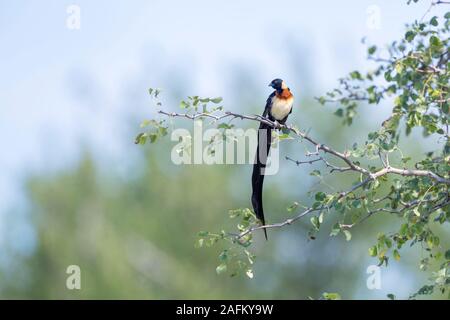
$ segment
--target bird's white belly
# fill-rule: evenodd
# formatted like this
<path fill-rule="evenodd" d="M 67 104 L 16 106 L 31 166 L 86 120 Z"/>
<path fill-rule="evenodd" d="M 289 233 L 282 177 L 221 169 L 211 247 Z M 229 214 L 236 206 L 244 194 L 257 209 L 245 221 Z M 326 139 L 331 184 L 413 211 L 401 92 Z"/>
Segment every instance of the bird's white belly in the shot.
<path fill-rule="evenodd" d="M 293 104 L 294 100 L 293 97 L 291 97 L 287 99 L 281 99 L 275 96 L 272 100 L 271 115 L 277 120 L 281 120 L 285 118 L 291 111 Z"/>

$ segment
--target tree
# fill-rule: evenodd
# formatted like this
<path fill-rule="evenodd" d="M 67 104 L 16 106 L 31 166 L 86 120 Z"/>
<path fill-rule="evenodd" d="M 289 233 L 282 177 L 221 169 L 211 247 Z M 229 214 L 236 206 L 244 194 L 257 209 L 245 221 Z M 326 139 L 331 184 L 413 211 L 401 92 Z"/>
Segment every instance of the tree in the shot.
<path fill-rule="evenodd" d="M 263 122 L 281 131 L 277 136 L 278 142 L 290 138 L 299 140 L 309 148 L 305 155 L 306 160 L 285 158 L 299 166 L 321 164 L 320 170 L 314 168 L 309 174 L 321 178 L 325 170 L 335 175 L 351 175 L 355 182 L 349 186 L 343 184 L 338 192 L 315 192 L 312 202 L 306 205 L 295 203 L 290 206 L 291 215 L 279 223 L 260 225 L 251 210 L 247 208 L 230 210 L 230 217 L 239 219 L 237 232 L 215 232 L 203 231 L 199 233 L 198 246 L 210 246 L 219 242 L 229 243 L 229 247 L 219 255 L 220 263 L 216 270 L 218 274 L 228 272 L 233 276 L 243 270 L 248 277 L 253 278 L 252 266 L 255 257 L 251 250 L 254 232 L 263 229 L 282 228 L 308 216 L 312 225 L 309 236 L 313 239 L 327 218 L 335 216 L 339 219 L 330 232 L 331 237 L 343 234 L 349 242 L 352 237 L 352 230 L 375 215 L 388 214 L 397 217 L 401 223 L 398 229 L 393 232 L 380 231 L 375 243 L 368 250 L 370 255 L 377 258 L 379 265 L 388 266 L 390 258 L 401 259 L 401 251 L 407 245 L 423 248 L 428 253 L 417 262 L 421 270 L 431 270 L 431 282 L 418 290 L 411 298 L 421 294 L 429 294 L 438 291 L 450 297 L 450 250 L 447 243 L 441 243 L 441 238 L 436 229 L 450 222 L 450 160 L 449 115 L 450 50 L 449 46 L 450 12 L 442 16 L 428 17 L 429 9 L 420 21 L 416 21 L 408 26 L 404 37 L 390 44 L 385 50 L 372 46 L 368 46 L 368 59 L 374 62 L 375 69 L 367 71 L 353 71 L 339 80 L 339 87 L 316 99 L 322 104 L 333 103 L 340 105 L 334 114 L 343 120 L 343 125 L 351 125 L 361 103 L 376 105 L 385 100 L 392 105 L 391 116 L 383 122 L 377 131 L 368 132 L 364 144 L 354 143 L 352 149 L 344 150 L 333 147 L 311 136 L 308 132 L 290 124 L 280 125 L 262 117 L 223 111 L 220 98 L 201 98 L 195 95 L 180 103 L 184 113 L 161 111 L 162 119 L 143 122 L 143 126 L 150 129 L 139 134 L 135 143 L 145 144 L 148 140 L 153 143 L 169 132 L 166 117 L 183 117 L 191 120 L 212 119 L 215 127 L 223 132 L 236 120 Z M 430 150 L 424 155 L 405 154 L 402 150 L 402 141 L 418 130 L 422 131 L 422 140 Z M 157 101 L 158 107 L 163 106 L 158 99 L 159 90 L 150 89 L 150 93 Z M 213 150 L 217 139 L 227 139 L 223 133 L 212 139 L 209 144 Z M 432 1 L 430 7 L 449 4 L 445 1 Z M 337 298 L 328 294 L 324 298 Z"/>

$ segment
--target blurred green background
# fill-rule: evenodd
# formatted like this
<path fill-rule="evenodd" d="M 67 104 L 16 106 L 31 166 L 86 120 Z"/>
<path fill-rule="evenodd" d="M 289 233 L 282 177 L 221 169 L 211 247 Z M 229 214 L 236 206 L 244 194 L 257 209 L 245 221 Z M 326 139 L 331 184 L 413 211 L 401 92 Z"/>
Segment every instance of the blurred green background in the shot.
<path fill-rule="evenodd" d="M 365 59 L 365 46 L 359 42 L 365 35 L 371 43 L 383 44 L 402 36 L 403 24 L 421 16 L 426 6 L 407 7 L 402 1 L 352 1 L 344 8 L 332 0 L 325 5 L 302 1 L 287 1 L 288 12 L 282 18 L 273 13 L 273 2 L 264 1 L 215 3 L 204 1 L 169 1 L 97 2 L 77 1 L 81 11 L 81 30 L 68 30 L 66 23 L 68 2 L 35 4 L 19 2 L 0 4 L 0 39 L 6 44 L 0 55 L 2 66 L 0 124 L 2 153 L 0 164 L 0 298 L 79 299 L 215 299 L 290 299 L 319 298 L 323 292 L 339 292 L 343 298 L 385 298 L 388 292 L 405 299 L 426 281 L 426 274 L 418 272 L 417 257 L 422 254 L 417 248 L 407 249 L 400 261 L 381 271 L 381 290 L 368 290 L 366 268 L 377 262 L 368 256 L 367 248 L 375 241 L 377 232 L 395 230 L 399 222 L 388 215 L 375 216 L 355 230 L 352 241 L 347 243 L 343 237 L 330 238 L 324 228 L 315 241 L 308 239 L 309 218 L 285 229 L 270 231 L 268 243 L 258 233 L 254 249 L 257 256 L 254 278 L 218 276 L 215 271 L 220 248 L 195 249 L 197 231 L 231 229 L 235 227 L 228 217 L 228 209 L 250 206 L 250 165 L 176 166 L 169 161 L 172 144 L 168 138 L 155 145 L 137 146 L 133 144 L 141 120 L 156 117 L 155 110 L 147 91 L 149 87 L 161 87 L 165 108 L 173 111 L 186 95 L 223 96 L 225 109 L 247 113 L 261 113 L 269 90 L 266 85 L 275 77 L 285 78 L 297 98 L 295 109 L 290 120 L 322 141 L 342 150 L 363 139 L 368 131 L 377 127 L 390 111 L 389 104 L 377 106 L 376 110 L 363 106 L 354 126 L 346 129 L 333 114 L 334 106 L 320 107 L 312 98 L 333 86 L 340 75 L 357 68 L 371 68 Z M 339 189 L 353 180 L 344 174 L 326 177 L 326 185 L 307 175 L 309 169 L 282 160 L 279 174 L 266 178 L 264 202 L 269 222 L 283 221 L 289 214 L 285 209 L 294 201 L 309 202 L 308 190 Z M 70 264 L 81 267 L 81 290 L 68 290 L 66 269 Z M 281 149 L 281 155 L 303 158 L 305 145 L 289 140 Z M 418 133 L 405 142 L 404 148 L 417 156 L 428 150 L 430 145 L 417 143 Z M 174 119 L 172 126 L 192 129 L 192 122 Z M 244 129 L 256 124 L 241 122 Z"/>

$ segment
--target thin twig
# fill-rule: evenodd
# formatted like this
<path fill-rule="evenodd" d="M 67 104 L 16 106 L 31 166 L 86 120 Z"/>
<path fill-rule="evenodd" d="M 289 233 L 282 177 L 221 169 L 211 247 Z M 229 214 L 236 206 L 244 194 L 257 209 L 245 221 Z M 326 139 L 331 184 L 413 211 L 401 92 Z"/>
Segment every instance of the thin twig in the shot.
<path fill-rule="evenodd" d="M 255 231 L 264 229 L 279 228 L 283 227 L 287 225 L 290 225 L 298 220 L 304 216 L 312 212 L 325 210 L 323 206 L 319 208 L 309 208 L 303 211 L 296 216 L 292 218 L 287 219 L 281 222 L 273 224 L 269 224 L 252 227 L 243 232 L 238 235 L 237 234 L 237 239 L 240 239 L 246 235 Z"/>

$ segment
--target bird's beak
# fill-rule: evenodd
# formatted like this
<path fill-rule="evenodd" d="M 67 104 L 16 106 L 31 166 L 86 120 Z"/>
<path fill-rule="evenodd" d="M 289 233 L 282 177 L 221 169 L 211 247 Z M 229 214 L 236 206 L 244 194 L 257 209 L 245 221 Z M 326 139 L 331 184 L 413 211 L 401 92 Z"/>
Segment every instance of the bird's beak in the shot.
<path fill-rule="evenodd" d="M 272 87 L 272 83 L 271 83 L 267 86 Z"/>

